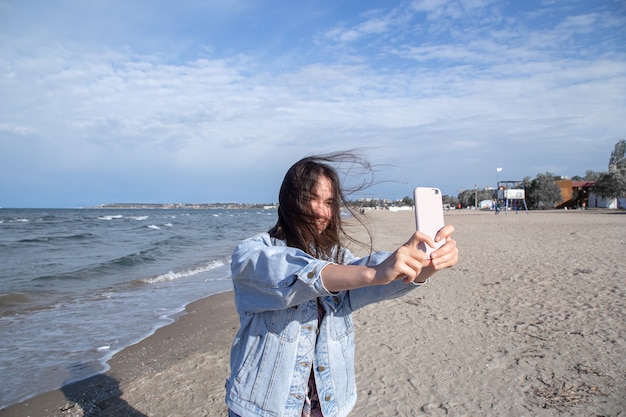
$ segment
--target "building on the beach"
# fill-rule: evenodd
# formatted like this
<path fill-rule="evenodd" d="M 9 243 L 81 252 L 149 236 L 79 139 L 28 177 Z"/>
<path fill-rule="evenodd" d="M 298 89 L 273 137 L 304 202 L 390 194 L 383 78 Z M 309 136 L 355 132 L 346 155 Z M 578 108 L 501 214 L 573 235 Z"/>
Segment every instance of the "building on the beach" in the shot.
<path fill-rule="evenodd" d="M 583 208 L 590 207 L 590 202 L 591 189 L 595 183 L 594 181 L 576 181 L 569 179 L 563 179 L 555 181 L 560 189 L 563 200 L 555 206 L 558 208 Z M 594 197 L 594 203 L 598 200 Z M 591 207 L 597 207 L 596 205 L 592 205 Z"/>
<path fill-rule="evenodd" d="M 589 203 L 587 207 L 592 207 L 613 209 L 626 208 L 626 198 L 622 197 L 618 198 L 608 198 L 599 196 L 593 193 L 589 193 Z"/>
<path fill-rule="evenodd" d="M 562 179 L 556 181 L 560 189 L 563 200 L 555 206 L 558 208 L 601 208 L 616 209 L 626 207 L 626 198 L 610 198 L 602 197 L 592 192 L 591 190 L 595 183 L 594 181 L 574 181 L 570 179 Z"/>

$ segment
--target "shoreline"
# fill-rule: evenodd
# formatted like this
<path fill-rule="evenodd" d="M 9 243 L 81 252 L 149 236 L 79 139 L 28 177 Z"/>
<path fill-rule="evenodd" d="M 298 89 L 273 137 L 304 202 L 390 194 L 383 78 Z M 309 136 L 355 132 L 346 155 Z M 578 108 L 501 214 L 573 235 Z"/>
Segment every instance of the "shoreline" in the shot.
<path fill-rule="evenodd" d="M 189 303 L 173 322 L 158 329 L 149 336 L 115 354 L 107 363 L 110 368 L 107 372 L 68 384 L 60 388 L 34 396 L 0 410 L 0 416 L 53 416 L 57 415 L 140 416 L 145 415 L 135 409 L 122 398 L 122 387 L 128 385 L 141 378 L 149 378 L 168 369 L 173 365 L 200 351 L 211 350 L 218 352 L 229 351 L 232 340 L 239 324 L 233 301 L 233 290 L 207 296 Z M 206 338 L 198 336 L 201 334 L 209 334 Z M 207 321 L 200 317 L 211 317 Z"/>
<path fill-rule="evenodd" d="M 446 222 L 455 225 L 461 259 L 455 268 L 439 273 L 430 283 L 404 297 L 369 306 L 355 313 L 358 400 L 352 415 L 525 415 L 548 416 L 558 413 L 573 415 L 618 415 L 626 406 L 623 393 L 626 389 L 626 269 L 624 262 L 626 212 L 602 210 L 501 213 L 452 210 L 445 213 Z M 156 330 L 151 336 L 118 352 L 108 362 L 110 371 L 32 398 L 0 410 L 0 416 L 206 416 L 225 415 L 224 382 L 228 375 L 230 343 L 239 326 L 231 290 L 192 302 L 174 322 Z M 405 242 L 414 226 L 412 212 L 368 212 L 364 217 L 372 233 L 376 249 L 388 250 Z"/>

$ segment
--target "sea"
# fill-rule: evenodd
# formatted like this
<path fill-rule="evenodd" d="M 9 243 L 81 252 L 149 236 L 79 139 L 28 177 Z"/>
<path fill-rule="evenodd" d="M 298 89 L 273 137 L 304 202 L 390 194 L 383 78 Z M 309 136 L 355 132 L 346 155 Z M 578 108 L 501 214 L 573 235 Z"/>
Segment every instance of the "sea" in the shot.
<path fill-rule="evenodd" d="M 268 230 L 276 223 L 276 209 L 105 209 L 0 209 L 0 381 L 0 409 L 37 395 L 108 370 L 107 361 L 117 352 L 145 338 L 183 314 L 186 305 L 201 298 L 231 290 L 230 256 L 237 243 L 243 239 Z"/>

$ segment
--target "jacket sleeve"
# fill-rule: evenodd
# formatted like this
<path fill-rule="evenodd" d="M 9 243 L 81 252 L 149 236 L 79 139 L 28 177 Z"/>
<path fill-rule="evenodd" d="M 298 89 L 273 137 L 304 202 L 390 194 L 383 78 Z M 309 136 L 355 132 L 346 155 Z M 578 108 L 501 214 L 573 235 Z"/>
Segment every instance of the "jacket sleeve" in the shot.
<path fill-rule="evenodd" d="M 235 295 L 235 301 L 238 311 L 250 313 L 285 309 L 319 297 L 331 295 L 323 285 L 321 278 L 321 270 L 331 262 L 317 259 L 301 250 L 284 245 L 282 241 L 273 241 L 267 233 L 242 241 L 232 254 L 231 270 Z"/>
<path fill-rule="evenodd" d="M 404 283 L 404 280 L 397 280 L 385 285 L 371 286 L 350 290 L 348 296 L 351 310 L 354 311 L 367 305 L 388 299 L 397 298 L 424 284 Z M 353 259 L 350 265 L 375 265 L 379 264 L 390 256 L 391 252 L 374 252 L 368 257 L 357 259 Z"/>

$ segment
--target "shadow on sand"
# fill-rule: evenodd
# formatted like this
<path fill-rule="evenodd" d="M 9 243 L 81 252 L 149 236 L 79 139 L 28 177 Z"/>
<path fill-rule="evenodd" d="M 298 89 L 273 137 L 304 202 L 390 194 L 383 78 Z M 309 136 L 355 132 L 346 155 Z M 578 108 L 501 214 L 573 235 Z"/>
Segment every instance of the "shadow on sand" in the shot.
<path fill-rule="evenodd" d="M 118 381 L 113 377 L 103 374 L 99 374 L 88 378 L 68 384 L 59 389 L 30 398 L 22 402 L 0 410 L 0 417 L 87 417 L 149 417 L 143 413 L 135 409 L 122 398 L 122 392 Z"/>
<path fill-rule="evenodd" d="M 77 415 L 85 417 L 115 417 L 119 416 L 132 417 L 149 417 L 144 414 L 136 410 L 123 399 L 121 390 L 118 381 L 108 375 L 100 374 L 84 380 L 69 384 L 61 388 L 67 400 L 67 403 L 64 408 L 60 410 L 65 415 Z"/>

